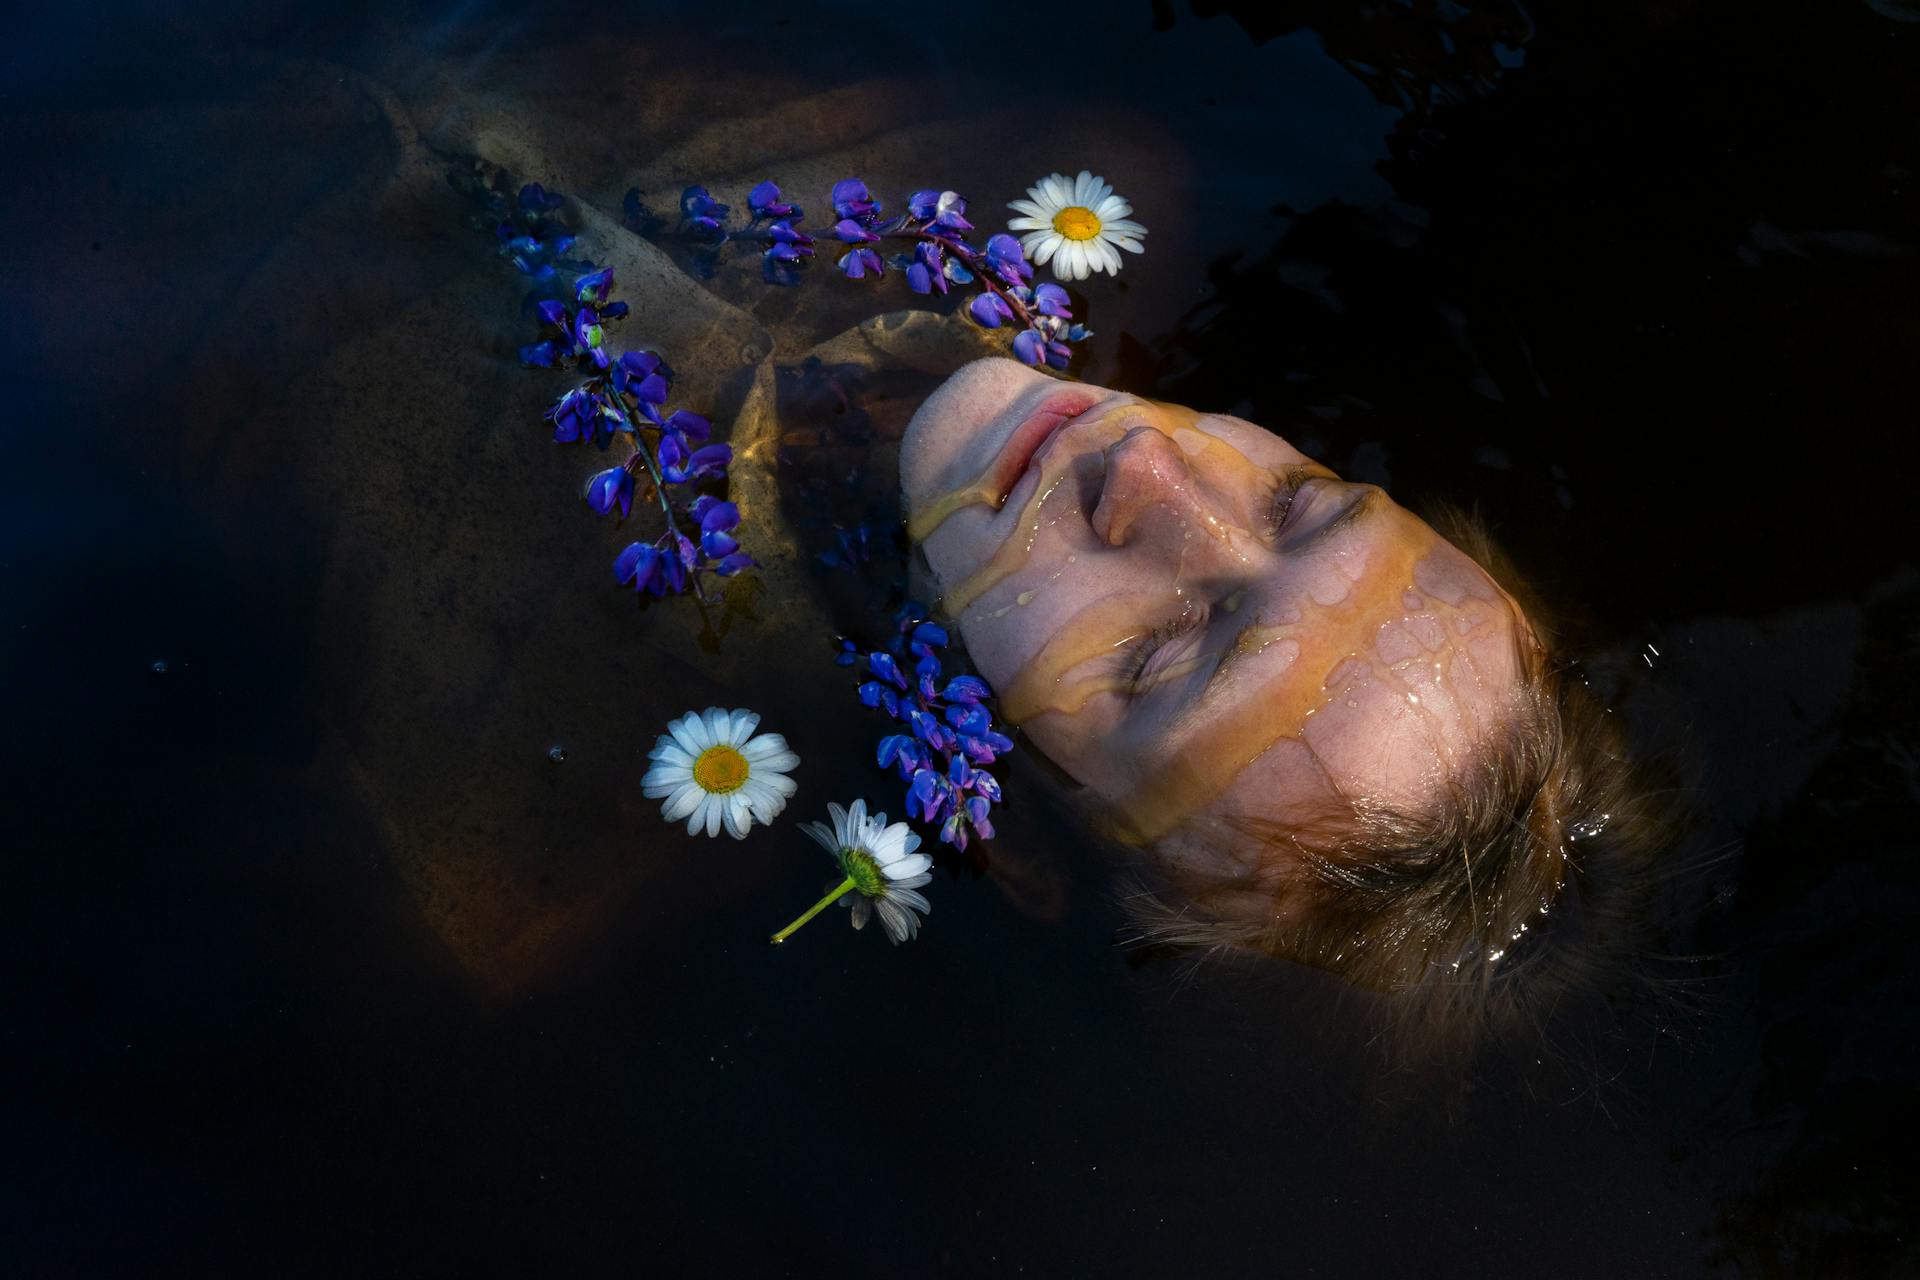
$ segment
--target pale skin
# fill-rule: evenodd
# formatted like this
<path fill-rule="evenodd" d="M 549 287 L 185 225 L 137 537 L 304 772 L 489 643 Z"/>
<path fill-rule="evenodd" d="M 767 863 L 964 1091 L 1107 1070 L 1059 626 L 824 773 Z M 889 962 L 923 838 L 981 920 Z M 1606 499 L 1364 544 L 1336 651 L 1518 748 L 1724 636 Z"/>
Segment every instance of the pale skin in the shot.
<path fill-rule="evenodd" d="M 1205 414 L 1057 379 L 996 358 L 959 370 L 918 411 L 903 441 L 902 472 L 911 533 L 922 546 L 972 659 L 1033 743 L 1102 801 L 1123 837 L 1198 871 L 1286 877 L 1286 853 L 1250 832 L 1246 820 L 1305 823 L 1342 797 L 1414 807 L 1429 802 L 1511 714 L 1533 636 L 1517 606 L 1474 561 L 1374 486 L 1345 482 L 1270 432 L 1232 416 Z"/>

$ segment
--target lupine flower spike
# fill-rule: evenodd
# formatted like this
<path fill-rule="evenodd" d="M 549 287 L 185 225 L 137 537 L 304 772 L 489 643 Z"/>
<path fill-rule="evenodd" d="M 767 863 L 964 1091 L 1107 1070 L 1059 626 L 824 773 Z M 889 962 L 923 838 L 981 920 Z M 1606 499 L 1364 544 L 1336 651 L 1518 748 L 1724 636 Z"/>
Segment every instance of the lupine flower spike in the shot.
<path fill-rule="evenodd" d="M 522 271 L 549 287 L 562 278 L 556 264 L 578 268 L 563 296 L 542 298 L 533 306 L 545 336 L 519 350 L 520 360 L 528 366 L 584 370 L 587 379 L 561 396 L 547 412 L 556 444 L 592 443 L 605 451 L 618 439 L 629 452 L 623 461 L 590 477 L 582 496 L 590 511 L 623 522 L 632 517 L 636 498 L 653 501 L 660 513 L 660 531 L 651 541 L 633 541 L 618 554 L 612 566 L 616 582 L 657 597 L 689 591 L 704 599 L 702 573 L 727 577 L 755 564 L 734 535 L 740 519 L 738 507 L 709 494 L 683 495 L 672 492 L 724 481 L 733 454 L 729 445 L 707 443 L 712 424 L 700 414 L 666 408 L 674 374 L 657 353 L 649 351 L 612 352 L 606 327 L 628 314 L 627 304 L 612 297 L 615 285 L 613 269 L 560 258 L 575 241 L 555 228 L 551 216 L 563 202 L 534 183 L 522 189 L 510 216 L 499 225 L 502 248 Z M 719 231 L 729 209 L 696 186 L 682 196 L 682 214 L 691 225 Z M 764 183 L 749 197 L 757 219 L 780 210 L 799 212 L 780 201 L 778 189 Z"/>
<path fill-rule="evenodd" d="M 856 688 L 861 701 L 909 729 L 880 739 L 875 761 L 907 782 L 906 805 L 909 817 L 938 824 L 939 840 L 963 851 L 971 838 L 990 839 L 994 833 L 989 811 L 1003 796 L 996 778 L 985 768 L 1014 747 L 1012 740 L 996 728 L 985 703 L 993 695 L 985 681 L 970 674 L 944 679 L 938 652 L 949 644 L 945 628 L 927 619 L 924 607 L 910 601 L 896 617 L 896 635 L 889 648 L 865 654 L 867 679 Z M 835 660 L 843 666 L 852 649 L 843 648 Z"/>

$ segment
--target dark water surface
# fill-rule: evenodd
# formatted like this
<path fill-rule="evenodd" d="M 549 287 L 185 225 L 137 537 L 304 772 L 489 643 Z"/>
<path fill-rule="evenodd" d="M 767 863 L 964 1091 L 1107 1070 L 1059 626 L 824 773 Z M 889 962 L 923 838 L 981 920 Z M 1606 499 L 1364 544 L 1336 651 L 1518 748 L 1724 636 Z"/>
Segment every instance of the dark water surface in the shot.
<path fill-rule="evenodd" d="M 1920 12 L 1901 0 L 1770 7 L 1664 0 L 1566 6 L 1380 2 L 1019 9 L 732 6 L 89 9 L 28 17 L 5 58 L 5 575 L 7 1180 L 0 1229 L 8 1274 L 528 1274 L 1838 1276 L 1913 1275 L 1916 965 L 1915 410 L 1920 350 Z M 858 793 L 898 811 L 896 788 L 865 764 L 881 725 L 854 703 L 825 639 L 866 607 L 854 580 L 806 566 L 810 519 L 885 517 L 892 441 L 935 372 L 903 339 L 856 359 L 848 329 L 911 298 L 816 271 L 798 290 L 769 291 L 748 264 L 696 280 L 679 246 L 622 229 L 625 193 L 661 208 L 693 180 L 734 198 L 770 174 L 810 208 L 849 173 L 892 200 L 929 184 L 967 192 L 982 225 L 1042 173 L 1104 173 L 1151 229 L 1146 254 L 1074 291 L 1097 335 L 1078 375 L 1255 419 L 1395 496 L 1477 502 L 1586 643 L 1638 739 L 1680 750 L 1699 822 L 1685 926 L 1663 935 L 1676 1001 L 1585 1020 L 1460 1078 L 1378 1060 L 1365 1001 L 1312 972 L 1129 961 L 1111 865 L 1071 824 L 1030 752 L 1017 754 L 992 859 L 943 872 L 923 936 L 899 949 L 828 917 L 776 953 L 762 939 L 813 899 L 828 868 L 793 826 Z M 715 641 L 683 607 L 637 610 L 606 573 L 619 540 L 572 498 L 599 457 L 553 449 L 538 416 L 560 384 L 515 365 L 521 284 L 475 228 L 461 181 L 495 173 L 564 190 L 636 307 L 622 342 L 668 350 L 688 405 L 762 433 L 764 587 Z M 742 842 L 686 840 L 637 792 L 644 752 L 670 716 L 711 703 L 754 708 L 802 754 L 794 806 Z"/>

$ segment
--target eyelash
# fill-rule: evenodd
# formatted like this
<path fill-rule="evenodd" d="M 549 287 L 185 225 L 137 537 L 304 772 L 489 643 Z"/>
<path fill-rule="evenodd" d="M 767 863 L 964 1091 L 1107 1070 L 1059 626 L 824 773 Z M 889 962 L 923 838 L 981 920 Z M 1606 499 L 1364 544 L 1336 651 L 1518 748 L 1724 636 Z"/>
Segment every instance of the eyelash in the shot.
<path fill-rule="evenodd" d="M 1280 488 L 1273 501 L 1269 524 L 1270 537 L 1277 538 L 1284 529 L 1295 505 L 1297 497 L 1307 478 L 1308 467 L 1293 467 L 1280 474 Z"/>
<path fill-rule="evenodd" d="M 1197 627 L 1204 620 L 1198 613 L 1190 612 L 1170 620 L 1127 642 L 1121 649 L 1122 672 L 1125 676 L 1127 692 L 1138 693 L 1138 683 L 1155 654 L 1175 639 Z"/>

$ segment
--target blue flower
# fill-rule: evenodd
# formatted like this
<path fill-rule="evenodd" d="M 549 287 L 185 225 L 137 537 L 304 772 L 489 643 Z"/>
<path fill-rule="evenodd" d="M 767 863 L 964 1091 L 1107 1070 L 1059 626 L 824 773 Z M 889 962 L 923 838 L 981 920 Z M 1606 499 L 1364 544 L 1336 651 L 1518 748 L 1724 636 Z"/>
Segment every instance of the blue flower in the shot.
<path fill-rule="evenodd" d="M 860 279 L 869 273 L 879 276 L 884 274 L 885 265 L 880 255 L 870 247 L 861 246 L 850 250 L 840 258 L 838 266 L 850 279 Z"/>
<path fill-rule="evenodd" d="M 882 237 L 874 233 L 861 223 L 850 218 L 841 220 L 834 225 L 833 232 L 837 239 L 852 244 L 875 242 Z"/>
<path fill-rule="evenodd" d="M 678 435 L 686 440 L 703 441 L 709 438 L 711 431 L 711 423 L 706 417 L 686 410 L 677 410 L 660 424 L 663 430 Z"/>
<path fill-rule="evenodd" d="M 1003 322 L 1014 318 L 1014 313 L 1004 300 L 997 294 L 988 292 L 977 295 L 969 305 L 968 311 L 971 318 L 986 328 L 998 328 Z"/>
<path fill-rule="evenodd" d="M 652 588 L 656 595 L 663 594 L 658 575 L 662 558 L 660 550 L 656 546 L 635 542 L 626 547 L 614 561 L 614 571 L 617 581 L 623 584 L 630 584 L 636 591 Z"/>
<path fill-rule="evenodd" d="M 990 237 L 985 248 L 986 266 L 1008 285 L 1019 285 L 1031 279 L 1034 268 L 1027 262 L 1021 242 L 1012 236 L 1002 233 Z"/>
<path fill-rule="evenodd" d="M 716 225 L 729 214 L 729 206 L 714 200 L 704 186 L 692 185 L 684 190 L 680 199 L 680 206 L 683 216 L 694 221 L 706 220 Z"/>
<path fill-rule="evenodd" d="M 599 472 L 589 480 L 585 494 L 586 503 L 599 515 L 608 515 L 617 504 L 622 520 L 630 517 L 635 488 L 634 476 L 623 466 Z"/>
<path fill-rule="evenodd" d="M 689 453 L 681 439 L 673 434 L 663 434 L 657 448 L 657 458 L 663 478 L 669 483 L 680 484 L 706 479 L 716 478 L 723 474 L 732 457 L 731 447 L 725 444 L 707 445 Z"/>
<path fill-rule="evenodd" d="M 606 301 L 611 291 L 614 273 L 612 267 L 605 267 L 581 276 L 576 279 L 574 288 L 576 301 L 584 303 L 590 300 L 597 303 Z"/>
<path fill-rule="evenodd" d="M 906 275 L 909 286 L 914 292 L 925 294 L 936 289 L 944 295 L 948 289 L 948 284 L 944 271 L 943 252 L 937 244 L 922 242 L 915 246 L 912 265 L 907 268 Z"/>
<path fill-rule="evenodd" d="M 780 189 L 772 180 L 766 180 L 755 186 L 748 195 L 748 207 L 754 220 L 791 217 L 800 214 L 798 207 L 783 201 Z"/>
<path fill-rule="evenodd" d="M 582 386 L 569 391 L 551 408 L 546 416 L 555 423 L 554 441 L 559 444 L 593 440 L 598 433 L 604 410 L 602 401 Z"/>
<path fill-rule="evenodd" d="M 856 177 L 838 181 L 832 189 L 831 201 L 836 217 L 843 219 L 869 220 L 878 216 L 879 206 L 872 199 L 866 184 Z"/>
<path fill-rule="evenodd" d="M 1070 318 L 1069 298 L 1064 288 L 1054 283 L 1043 283 L 1033 289 L 1032 305 L 1037 313 L 1048 316 Z"/>

